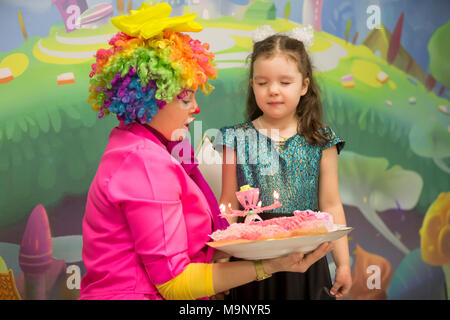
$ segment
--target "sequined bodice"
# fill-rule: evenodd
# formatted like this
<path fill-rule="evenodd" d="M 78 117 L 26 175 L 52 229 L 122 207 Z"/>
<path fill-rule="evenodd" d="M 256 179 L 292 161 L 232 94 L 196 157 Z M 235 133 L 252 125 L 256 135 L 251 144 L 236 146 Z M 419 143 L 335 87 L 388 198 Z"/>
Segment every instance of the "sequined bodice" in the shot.
<path fill-rule="evenodd" d="M 310 146 L 300 132 L 286 140 L 281 146 L 277 142 L 257 131 L 251 121 L 233 126 L 228 126 L 221 129 L 222 139 L 216 139 L 214 144 L 217 150 L 222 144 L 237 151 L 237 174 L 238 186 L 249 185 L 260 190 L 260 199 L 264 207 L 273 203 L 273 191 L 277 191 L 280 196 L 279 200 L 283 205 L 275 211 L 281 213 L 291 213 L 295 210 L 318 210 L 318 193 L 319 171 L 322 150 L 337 144 L 338 153 L 343 146 L 345 142 L 331 130 L 331 141 L 324 146 Z"/>

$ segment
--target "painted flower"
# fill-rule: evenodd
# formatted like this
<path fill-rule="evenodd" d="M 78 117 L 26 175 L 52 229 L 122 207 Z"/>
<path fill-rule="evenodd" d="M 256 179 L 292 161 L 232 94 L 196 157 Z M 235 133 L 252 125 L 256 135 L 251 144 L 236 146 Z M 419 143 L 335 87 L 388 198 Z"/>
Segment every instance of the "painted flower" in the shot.
<path fill-rule="evenodd" d="M 450 264 L 450 192 L 442 192 L 434 202 L 430 205 L 424 218 L 422 228 L 420 229 L 421 243 L 421 252 L 424 261 L 429 264 L 438 266 L 448 264 Z"/>

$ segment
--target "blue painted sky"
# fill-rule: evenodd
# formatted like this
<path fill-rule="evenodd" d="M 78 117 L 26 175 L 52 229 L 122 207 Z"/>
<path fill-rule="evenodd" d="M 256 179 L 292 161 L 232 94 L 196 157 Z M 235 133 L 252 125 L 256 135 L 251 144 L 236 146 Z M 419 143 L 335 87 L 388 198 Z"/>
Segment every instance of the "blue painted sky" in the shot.
<path fill-rule="evenodd" d="M 366 11 L 369 5 L 378 5 L 381 10 L 381 22 L 386 26 L 389 31 L 393 32 L 399 17 L 403 11 L 405 14 L 401 44 L 412 56 L 421 67 L 428 73 L 428 69 L 429 57 L 427 49 L 428 40 L 437 28 L 450 20 L 450 0 L 324 0 L 322 11 L 322 26 L 324 31 L 345 39 L 345 29 L 348 19 L 352 19 L 352 26 L 350 34 L 350 40 L 357 30 L 359 34 L 357 44 L 360 44 L 370 32 L 366 24 L 368 17 Z M 291 20 L 302 22 L 302 16 L 303 0 L 291 0 Z M 277 14 L 282 17 L 284 6 L 290 0 L 275 0 L 277 7 Z"/>
<path fill-rule="evenodd" d="M 435 30 L 450 19 L 450 1 L 445 0 L 324 0 L 322 15 L 323 30 L 344 39 L 347 20 L 351 18 L 353 23 L 350 34 L 350 40 L 357 30 L 359 34 L 357 43 L 361 43 L 369 32 L 366 23 L 368 16 L 366 10 L 369 5 L 376 4 L 381 7 L 381 22 L 392 32 L 401 13 L 405 11 L 405 18 L 401 43 L 425 71 L 428 72 L 429 55 L 427 49 L 428 40 Z M 36 36 L 46 37 L 51 26 L 62 21 L 59 12 L 55 5 L 51 5 L 51 0 L 0 0 L 0 36 L 2 40 L 0 44 L 0 51 L 9 51 L 15 49 L 23 43 L 23 38 L 17 18 L 17 9 L 21 10 L 29 37 Z M 291 0 L 291 20 L 301 22 L 302 16 L 303 0 Z M 275 0 L 278 16 L 282 17 L 284 7 L 288 0 Z M 112 3 L 115 8 L 115 0 L 86 0 L 90 6 L 103 2 Z M 140 0 L 133 0 L 135 9 L 144 1 Z"/>

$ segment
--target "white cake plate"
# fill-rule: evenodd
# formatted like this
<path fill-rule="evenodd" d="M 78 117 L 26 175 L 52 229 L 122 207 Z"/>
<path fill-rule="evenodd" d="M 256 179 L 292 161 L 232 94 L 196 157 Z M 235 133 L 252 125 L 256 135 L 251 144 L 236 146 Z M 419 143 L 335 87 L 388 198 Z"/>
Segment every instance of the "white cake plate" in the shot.
<path fill-rule="evenodd" d="M 287 255 L 294 252 L 309 253 L 319 247 L 321 243 L 334 241 L 348 234 L 353 228 L 339 225 L 338 230 L 324 234 L 304 236 L 299 236 L 280 239 L 271 239 L 255 241 L 246 240 L 242 240 L 226 242 L 208 242 L 207 244 L 212 247 L 227 253 L 235 257 L 247 260 L 254 260 L 275 258 Z"/>

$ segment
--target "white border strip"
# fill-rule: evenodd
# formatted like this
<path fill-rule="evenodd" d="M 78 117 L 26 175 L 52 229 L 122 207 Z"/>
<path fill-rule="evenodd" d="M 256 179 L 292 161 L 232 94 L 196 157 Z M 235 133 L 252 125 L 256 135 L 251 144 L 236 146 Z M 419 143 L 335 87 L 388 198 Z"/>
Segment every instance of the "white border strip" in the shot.
<path fill-rule="evenodd" d="M 39 40 L 38 44 L 40 51 L 50 56 L 59 57 L 59 58 L 76 59 L 93 59 L 96 52 L 97 51 L 93 51 L 73 52 L 67 52 L 50 50 L 45 48 L 41 46 L 41 40 Z"/>

